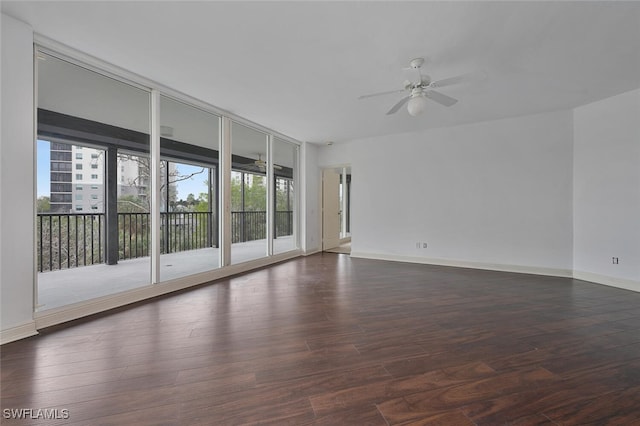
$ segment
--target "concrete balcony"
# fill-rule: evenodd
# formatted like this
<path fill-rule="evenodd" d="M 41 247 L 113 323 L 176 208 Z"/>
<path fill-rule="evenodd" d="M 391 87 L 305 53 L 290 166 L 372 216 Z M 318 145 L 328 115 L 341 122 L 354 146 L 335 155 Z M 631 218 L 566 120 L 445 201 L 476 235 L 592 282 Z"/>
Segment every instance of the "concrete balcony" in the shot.
<path fill-rule="evenodd" d="M 140 257 L 133 259 L 119 261 L 115 266 L 102 263 L 38 273 L 37 279 L 38 295 L 37 312 L 61 307 L 67 305 L 150 285 L 151 266 L 150 257 Z M 160 255 L 160 282 L 167 281 L 219 268 L 219 248 L 205 248 L 165 254 Z M 231 264 L 238 264 L 248 261 L 265 257 L 267 250 L 267 239 L 250 241 L 231 244 Z M 293 235 L 279 237 L 274 240 L 274 253 L 280 253 L 296 249 Z"/>

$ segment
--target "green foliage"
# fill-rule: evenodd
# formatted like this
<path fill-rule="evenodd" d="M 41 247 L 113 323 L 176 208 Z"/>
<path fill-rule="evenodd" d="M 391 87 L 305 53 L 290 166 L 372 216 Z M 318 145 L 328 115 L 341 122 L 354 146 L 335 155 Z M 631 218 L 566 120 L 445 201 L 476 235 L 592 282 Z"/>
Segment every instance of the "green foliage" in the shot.
<path fill-rule="evenodd" d="M 50 212 L 50 197 L 46 196 L 42 196 L 37 198 L 36 202 L 37 212 L 39 213 L 43 213 Z"/>
<path fill-rule="evenodd" d="M 244 173 L 244 206 L 242 201 L 243 184 L 240 172 L 233 172 L 231 182 L 231 211 L 266 211 L 266 196 L 267 192 L 266 181 L 266 177 L 256 174 Z"/>
<path fill-rule="evenodd" d="M 232 172 L 231 185 L 231 211 L 242 211 L 242 182 L 240 173 Z"/>
<path fill-rule="evenodd" d="M 206 193 L 200 193 L 199 195 L 193 211 L 198 212 L 206 212 L 211 211 L 214 209 L 212 207 L 210 210 L 208 199 L 208 194 Z"/>
<path fill-rule="evenodd" d="M 148 212 L 148 202 L 141 198 L 134 195 L 124 195 L 118 198 L 118 204 L 117 211 L 120 213 L 143 213 Z"/>
<path fill-rule="evenodd" d="M 275 188 L 276 192 L 276 211 L 289 211 L 293 210 L 292 206 L 294 201 L 293 194 L 293 182 L 287 179 L 277 179 Z"/>
<path fill-rule="evenodd" d="M 266 193 L 267 189 L 266 184 L 266 178 L 259 175 L 251 175 L 250 181 L 249 185 L 245 184 L 245 211 L 266 211 Z"/>

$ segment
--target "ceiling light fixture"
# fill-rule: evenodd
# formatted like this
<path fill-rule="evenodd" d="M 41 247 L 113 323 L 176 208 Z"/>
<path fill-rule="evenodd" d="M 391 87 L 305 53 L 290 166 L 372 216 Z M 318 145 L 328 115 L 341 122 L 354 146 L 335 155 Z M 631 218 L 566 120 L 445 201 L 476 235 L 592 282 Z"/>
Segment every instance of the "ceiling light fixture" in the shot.
<path fill-rule="evenodd" d="M 410 115 L 415 117 L 422 113 L 426 109 L 427 105 L 427 100 L 423 91 L 419 89 L 414 89 L 410 99 L 408 102 L 407 109 Z"/>

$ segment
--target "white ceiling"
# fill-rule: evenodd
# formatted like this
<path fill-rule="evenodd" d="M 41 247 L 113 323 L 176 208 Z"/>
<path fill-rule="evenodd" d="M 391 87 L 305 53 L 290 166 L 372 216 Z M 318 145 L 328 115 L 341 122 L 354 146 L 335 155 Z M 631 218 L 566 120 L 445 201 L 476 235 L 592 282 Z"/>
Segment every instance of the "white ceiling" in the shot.
<path fill-rule="evenodd" d="M 2 1 L 2 11 L 31 25 L 38 33 L 302 141 L 320 142 L 347 140 L 569 108 L 640 87 L 640 2 L 397 2 L 285 2 L 192 2 Z M 403 94 L 358 100 L 359 95 L 402 88 L 402 82 L 412 75 L 402 70 L 412 57 L 427 56 L 426 73 L 436 80 L 472 71 L 486 72 L 485 80 L 440 89 L 460 101 L 449 109 L 431 101 L 424 116 L 410 117 L 404 108 L 392 116 L 384 115 Z"/>

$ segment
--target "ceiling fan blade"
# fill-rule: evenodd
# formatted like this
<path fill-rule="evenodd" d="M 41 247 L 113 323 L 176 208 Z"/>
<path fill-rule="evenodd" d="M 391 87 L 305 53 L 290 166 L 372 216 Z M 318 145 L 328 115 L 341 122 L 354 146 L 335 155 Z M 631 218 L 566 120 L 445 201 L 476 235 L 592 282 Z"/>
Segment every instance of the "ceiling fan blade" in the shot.
<path fill-rule="evenodd" d="M 365 95 L 358 97 L 359 100 L 377 96 L 386 95 L 390 94 L 399 93 L 405 91 L 405 89 L 400 89 L 396 90 L 390 91 L 376 93 Z"/>
<path fill-rule="evenodd" d="M 407 103 L 411 96 L 410 95 L 403 98 L 392 107 L 386 114 L 386 115 L 390 115 L 393 114 L 399 110 L 403 105 Z"/>
<path fill-rule="evenodd" d="M 427 90 L 425 94 L 426 97 L 438 103 L 448 107 L 454 105 L 457 101 L 457 100 L 453 98 L 436 91 L 431 90 Z"/>
<path fill-rule="evenodd" d="M 429 86 L 436 88 L 448 86 L 465 82 L 473 81 L 477 81 L 482 79 L 483 73 L 472 72 L 436 81 L 432 82 Z"/>

